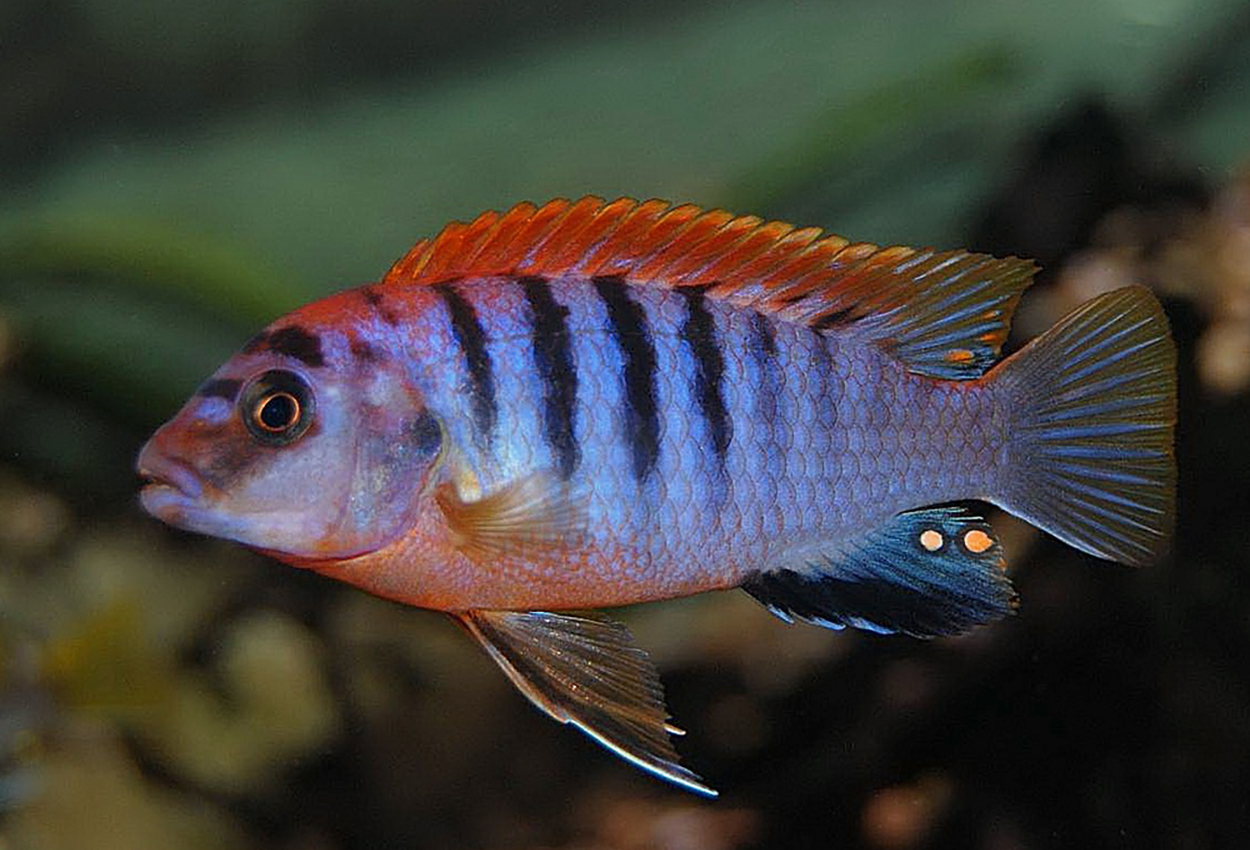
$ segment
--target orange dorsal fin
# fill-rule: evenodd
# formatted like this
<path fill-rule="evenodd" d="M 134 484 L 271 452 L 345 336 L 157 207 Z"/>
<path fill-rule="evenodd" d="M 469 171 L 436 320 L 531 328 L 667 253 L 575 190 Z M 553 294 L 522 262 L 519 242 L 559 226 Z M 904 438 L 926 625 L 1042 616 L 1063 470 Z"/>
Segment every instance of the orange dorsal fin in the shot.
<path fill-rule="evenodd" d="M 1031 261 L 972 253 L 856 243 L 809 228 L 657 200 L 641 202 L 626 198 L 608 202 L 590 195 L 575 201 L 556 199 L 540 207 L 524 202 L 503 213 L 487 211 L 468 224 L 451 223 L 436 237 L 419 242 L 387 272 L 383 283 L 436 283 L 465 276 L 618 276 L 631 285 L 702 289 L 711 297 L 821 330 L 855 325 L 917 372 L 937 377 L 961 379 L 980 376 L 999 356 L 1015 305 L 1037 269 Z"/>

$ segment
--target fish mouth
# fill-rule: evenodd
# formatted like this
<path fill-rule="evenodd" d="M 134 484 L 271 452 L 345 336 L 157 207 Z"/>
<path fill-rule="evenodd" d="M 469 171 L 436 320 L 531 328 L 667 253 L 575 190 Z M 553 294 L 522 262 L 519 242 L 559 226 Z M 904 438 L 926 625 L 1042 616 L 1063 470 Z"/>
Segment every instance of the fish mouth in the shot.
<path fill-rule="evenodd" d="M 166 456 L 149 443 L 141 452 L 136 466 L 138 475 L 145 480 L 140 495 L 140 501 L 145 510 L 163 520 L 177 524 L 185 509 L 199 503 L 204 494 L 204 487 L 198 475 L 190 466 L 179 460 Z"/>

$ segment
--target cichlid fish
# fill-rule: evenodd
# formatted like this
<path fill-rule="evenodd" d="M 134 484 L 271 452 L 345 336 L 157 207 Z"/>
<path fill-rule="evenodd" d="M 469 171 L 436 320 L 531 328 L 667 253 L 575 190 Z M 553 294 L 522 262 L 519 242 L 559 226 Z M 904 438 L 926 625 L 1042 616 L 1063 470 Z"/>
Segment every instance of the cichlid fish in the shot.
<path fill-rule="evenodd" d="M 1174 514 L 1175 351 L 1161 306 L 1145 288 L 1129 287 L 1094 298 L 1006 360 L 998 362 L 1015 306 L 1036 270 L 1032 262 L 963 252 L 854 244 L 819 230 L 658 202 L 588 198 L 488 213 L 419 243 L 379 282 L 319 300 L 275 321 L 221 367 L 148 443 L 138 459 L 144 508 L 173 526 L 233 540 L 396 601 L 446 612 L 476 638 L 526 697 L 557 720 L 572 723 L 627 760 L 690 790 L 715 793 L 678 761 L 656 671 L 624 626 L 589 610 L 740 586 L 782 619 L 927 636 L 956 634 L 1009 613 L 1015 602 L 999 544 L 989 524 L 952 501 L 989 501 L 1095 556 L 1130 564 L 1148 563 L 1164 548 Z"/>

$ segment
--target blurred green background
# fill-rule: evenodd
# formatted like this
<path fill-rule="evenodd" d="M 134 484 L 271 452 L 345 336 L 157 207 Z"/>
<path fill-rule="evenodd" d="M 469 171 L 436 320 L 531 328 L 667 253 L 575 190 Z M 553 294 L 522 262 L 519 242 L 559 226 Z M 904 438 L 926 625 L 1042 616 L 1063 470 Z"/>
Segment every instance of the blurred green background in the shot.
<path fill-rule="evenodd" d="M 223 0 L 4 0 L 0 19 L 0 848 L 320 848 L 1169 847 L 1250 847 L 1250 596 L 1245 579 L 1250 521 L 1250 377 L 1250 6 L 1231 0 L 696 2 L 553 0 Z M 1182 353 L 1181 516 L 1172 557 L 1139 572 L 1095 562 L 999 517 L 1024 603 L 1018 616 L 964 638 L 929 643 L 784 626 L 734 593 L 637 608 L 628 619 L 662 670 L 687 762 L 725 793 L 709 804 L 644 777 L 535 713 L 442 618 L 382 602 L 225 545 L 166 530 L 137 510 L 132 462 L 140 444 L 218 364 L 265 322 L 309 299 L 376 278 L 419 237 L 488 208 L 586 193 L 670 198 L 824 227 L 858 240 L 956 246 L 1036 257 L 1048 268 L 1020 315 L 1026 337 L 1102 286 L 1141 279 L 1164 297 Z"/>

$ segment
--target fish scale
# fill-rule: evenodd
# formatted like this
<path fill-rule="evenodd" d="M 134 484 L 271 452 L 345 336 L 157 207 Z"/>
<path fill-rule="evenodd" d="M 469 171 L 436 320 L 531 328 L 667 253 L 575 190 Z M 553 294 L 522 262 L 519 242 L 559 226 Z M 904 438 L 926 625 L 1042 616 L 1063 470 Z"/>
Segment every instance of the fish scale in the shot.
<path fill-rule="evenodd" d="M 552 718 L 573 724 L 625 760 L 692 791 L 716 793 L 676 756 L 657 673 L 624 626 L 586 608 L 657 600 L 738 585 L 783 620 L 931 637 L 958 633 L 1009 614 L 1016 601 L 992 527 L 953 500 L 989 500 L 1090 554 L 1131 564 L 1147 563 L 1164 552 L 1174 513 L 1175 352 L 1160 305 L 1146 289 L 1133 286 L 1094 298 L 1007 359 L 999 360 L 1015 306 L 1036 269 L 1031 262 L 964 252 L 877 246 L 690 205 L 587 198 L 489 212 L 418 243 L 376 284 L 339 293 L 280 318 L 244 345 L 146 445 L 138 458 L 146 510 L 175 526 L 230 539 L 399 602 L 443 611 L 473 636 L 523 694 Z"/>
<path fill-rule="evenodd" d="M 679 332 L 687 313 L 682 299 L 671 291 L 639 288 L 629 294 L 642 310 L 656 356 L 655 397 L 660 425 L 656 474 L 638 482 L 629 460 L 634 450 L 622 421 L 628 408 L 620 358 L 590 280 L 568 278 L 550 283 L 556 302 L 566 307 L 578 374 L 578 409 L 610 411 L 608 427 L 573 427 L 582 462 L 570 482 L 591 495 L 586 521 L 602 551 L 631 550 L 641 587 L 616 579 L 608 590 L 589 588 L 582 574 L 576 584 L 587 596 L 567 603 L 582 605 L 624 604 L 648 598 L 657 572 L 677 590 L 734 586 L 746 575 L 771 566 L 770 556 L 782 557 L 828 539 L 852 538 L 856 530 L 923 501 L 949 501 L 986 495 L 993 470 L 983 460 L 992 453 L 974 414 L 964 415 L 974 393 L 988 390 L 936 386 L 911 374 L 874 349 L 839 344 L 836 331 L 826 335 L 783 325 L 774 331 L 777 395 L 771 400 L 782 415 L 763 421 L 753 415 L 751 391 L 732 392 L 733 379 L 749 375 L 750 317 L 728 305 L 710 304 L 717 344 L 725 360 L 727 409 L 734 428 L 724 471 L 715 461 L 709 425 L 692 397 L 696 366 Z M 532 367 L 533 347 L 516 278 L 459 280 L 456 291 L 477 310 L 497 383 L 500 439 L 483 448 L 466 433 L 461 454 L 482 486 L 555 466 L 558 461 L 538 437 L 543 387 Z M 473 396 L 463 388 L 473 380 L 466 363 L 453 381 L 432 381 L 424 393 L 453 420 L 476 421 Z M 390 293 L 390 302 L 415 313 L 427 293 L 423 286 Z M 768 534 L 726 535 L 726 529 L 763 528 L 769 505 L 780 504 Z M 759 446 L 785 443 L 789 451 L 773 456 Z M 455 339 L 449 312 L 443 339 Z M 907 475 L 893 474 L 896 460 L 905 463 Z M 813 362 L 826 370 L 813 375 Z"/>

